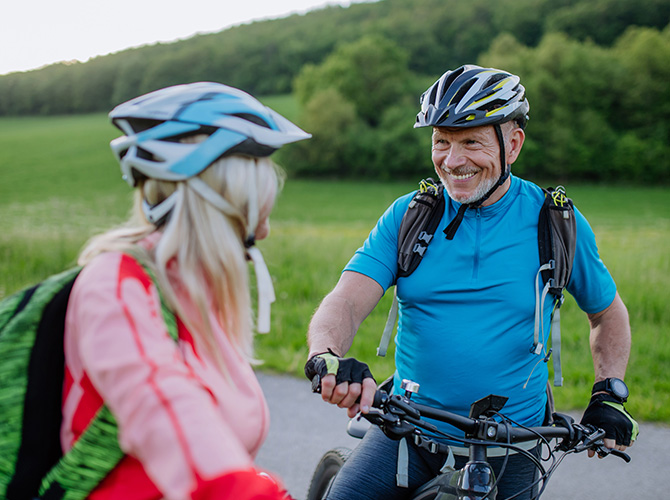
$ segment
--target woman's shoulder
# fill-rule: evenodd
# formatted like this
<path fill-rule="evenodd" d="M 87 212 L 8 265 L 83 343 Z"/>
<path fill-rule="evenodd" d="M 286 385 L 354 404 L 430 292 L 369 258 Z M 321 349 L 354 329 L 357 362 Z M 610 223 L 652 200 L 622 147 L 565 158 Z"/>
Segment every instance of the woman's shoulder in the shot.
<path fill-rule="evenodd" d="M 109 251 L 98 254 L 85 264 L 80 275 L 87 281 L 91 280 L 95 282 L 98 279 L 108 279 L 115 278 L 119 280 L 127 278 L 136 278 L 142 280 L 149 278 L 144 266 L 140 263 L 138 259 L 125 253 L 114 251 Z"/>
<path fill-rule="evenodd" d="M 124 253 L 112 251 L 100 253 L 84 265 L 82 270 L 76 280 L 73 289 L 73 297 L 77 300 L 110 300 L 119 296 L 121 289 L 131 280 L 140 284 L 142 289 L 148 291 L 152 287 L 153 281 L 144 268 L 136 259 Z"/>

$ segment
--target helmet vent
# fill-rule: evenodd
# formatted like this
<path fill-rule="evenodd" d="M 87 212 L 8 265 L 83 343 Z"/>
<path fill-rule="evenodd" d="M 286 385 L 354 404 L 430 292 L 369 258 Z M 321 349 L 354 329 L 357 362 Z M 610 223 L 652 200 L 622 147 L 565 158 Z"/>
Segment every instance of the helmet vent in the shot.
<path fill-rule="evenodd" d="M 504 100 L 500 99 L 496 99 L 496 100 L 491 101 L 484 109 L 489 112 L 501 107 L 507 104 L 508 103 Z"/>
<path fill-rule="evenodd" d="M 269 124 L 261 118 L 255 115 L 248 113 L 239 113 L 230 115 L 246 120 L 255 124 L 269 129 L 271 128 Z"/>
<path fill-rule="evenodd" d="M 500 74 L 495 74 L 488 80 L 484 86 L 486 88 L 492 86 L 501 80 L 507 77 L 506 75 Z"/>
<path fill-rule="evenodd" d="M 169 137 L 162 138 L 161 140 L 168 142 L 180 143 L 181 142 L 189 142 L 183 140 L 190 137 L 203 136 L 201 135 L 209 136 L 213 135 L 217 130 L 217 128 L 212 126 L 202 126 L 196 130 L 187 132 Z"/>
<path fill-rule="evenodd" d="M 460 87 L 460 88 L 456 94 L 451 100 L 450 102 L 452 102 L 459 103 L 471 88 L 474 84 L 475 82 L 474 80 L 470 80 Z"/>
<path fill-rule="evenodd" d="M 449 89 L 455 80 L 465 72 L 465 66 L 462 67 L 457 69 L 451 72 L 450 73 L 444 83 L 443 87 L 444 89 L 442 97 L 444 96 L 444 92 L 446 92 L 446 89 Z"/>
<path fill-rule="evenodd" d="M 135 133 L 140 133 L 155 127 L 165 122 L 162 120 L 139 118 L 126 118 L 126 120 L 131 127 Z"/>
<path fill-rule="evenodd" d="M 136 156 L 141 159 L 154 162 L 161 161 L 162 161 L 153 154 L 145 149 L 141 148 L 142 147 L 137 147 L 137 149 Z"/>
<path fill-rule="evenodd" d="M 437 97 L 438 85 L 433 85 L 432 90 L 428 100 L 428 104 L 433 104 L 437 103 Z M 442 94 L 441 98 L 444 95 Z"/>

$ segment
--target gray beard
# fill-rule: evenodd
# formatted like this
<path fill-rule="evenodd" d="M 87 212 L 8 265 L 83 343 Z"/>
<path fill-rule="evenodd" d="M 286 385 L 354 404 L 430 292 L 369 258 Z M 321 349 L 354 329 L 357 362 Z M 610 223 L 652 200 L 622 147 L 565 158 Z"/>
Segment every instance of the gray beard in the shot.
<path fill-rule="evenodd" d="M 451 193 L 447 183 L 443 182 L 443 184 L 449 195 L 453 200 L 462 204 L 470 204 L 478 201 L 497 183 L 498 179 L 491 179 L 481 182 L 477 187 L 475 191 L 471 196 L 464 199 L 458 199 Z"/>

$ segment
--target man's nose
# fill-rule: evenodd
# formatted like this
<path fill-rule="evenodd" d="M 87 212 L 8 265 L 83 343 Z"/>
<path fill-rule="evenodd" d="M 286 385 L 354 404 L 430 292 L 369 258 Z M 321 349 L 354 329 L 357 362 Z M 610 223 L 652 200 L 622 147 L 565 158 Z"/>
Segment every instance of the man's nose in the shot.
<path fill-rule="evenodd" d="M 445 155 L 443 159 L 442 164 L 445 169 L 452 170 L 459 167 L 463 166 L 465 163 L 465 157 L 461 149 L 457 146 L 452 145 L 452 146 L 449 150 Z"/>

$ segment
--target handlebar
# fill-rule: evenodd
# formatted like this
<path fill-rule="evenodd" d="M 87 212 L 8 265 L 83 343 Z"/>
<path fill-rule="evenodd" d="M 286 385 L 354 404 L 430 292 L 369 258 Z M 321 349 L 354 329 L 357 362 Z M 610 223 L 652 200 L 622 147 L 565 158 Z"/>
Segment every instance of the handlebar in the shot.
<path fill-rule="evenodd" d="M 618 450 L 605 447 L 604 443 L 605 431 L 586 425 L 575 423 L 572 417 L 558 413 L 552 415 L 553 425 L 536 427 L 513 427 L 507 423 L 497 421 L 493 418 L 506 402 L 506 398 L 490 396 L 474 403 L 469 417 L 417 403 L 411 400 L 409 395 L 390 395 L 382 390 L 377 390 L 372 406 L 380 411 L 372 411 L 362 416 L 382 430 L 385 434 L 393 439 L 400 439 L 407 436 L 419 434 L 425 439 L 419 428 L 441 434 L 437 427 L 423 419 L 428 418 L 449 424 L 463 431 L 466 436 L 464 442 L 484 445 L 521 443 L 543 439 L 548 441 L 552 439 L 560 440 L 554 450 L 577 452 L 592 450 L 602 457 L 612 454 L 630 463 L 630 456 Z"/>

